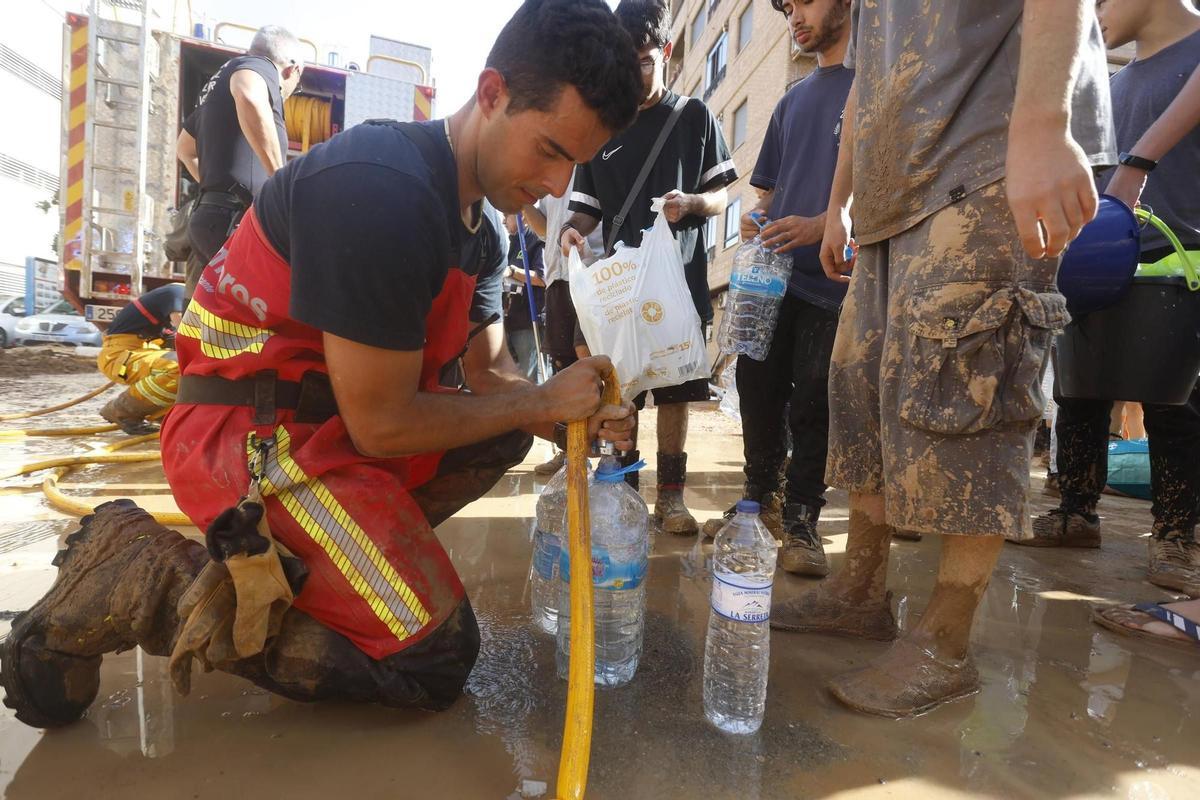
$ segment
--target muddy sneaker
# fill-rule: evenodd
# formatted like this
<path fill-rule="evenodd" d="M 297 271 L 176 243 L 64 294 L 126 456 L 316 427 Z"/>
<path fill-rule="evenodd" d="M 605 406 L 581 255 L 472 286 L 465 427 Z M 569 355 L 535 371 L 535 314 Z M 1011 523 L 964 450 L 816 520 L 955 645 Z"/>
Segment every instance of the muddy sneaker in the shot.
<path fill-rule="evenodd" d="M 104 405 L 99 413 L 107 421 L 118 425 L 123 432 L 129 435 L 141 435 L 158 431 L 158 426 L 147 421 L 146 417 L 161 410 L 157 405 L 134 397 L 127 389 Z"/>
<path fill-rule="evenodd" d="M 1032 525 L 1033 537 L 1026 539 L 1007 538 L 1007 541 L 1020 546 L 1047 547 L 1099 548 L 1101 544 L 1100 518 L 1096 515 L 1056 508 L 1034 518 Z"/>
<path fill-rule="evenodd" d="M 780 492 L 763 493 L 759 492 L 748 493 L 744 494 L 744 499 L 754 500 L 760 504 L 760 520 L 775 539 L 782 541 L 783 535 L 782 496 Z M 721 529 L 732 520 L 736 513 L 736 504 L 728 509 L 719 517 L 707 520 L 700 531 L 706 539 L 712 540 Z"/>
<path fill-rule="evenodd" d="M 897 627 L 891 608 L 892 592 L 887 592 L 881 603 L 869 603 L 855 602 L 832 594 L 817 588 L 785 602 L 772 603 L 770 619 L 771 628 L 791 632 L 818 633 L 891 642 L 897 636 Z"/>
<path fill-rule="evenodd" d="M 178 623 L 176 603 L 208 558 L 204 546 L 165 528 L 129 500 L 119 500 L 98 506 L 95 514 L 83 518 L 80 530 L 67 538 L 67 547 L 53 559 L 60 572 L 48 593 L 30 609 L 14 618 L 10 634 L 0 645 L 0 681 L 5 691 L 4 701 L 20 721 L 35 727 L 58 727 L 80 719 L 98 693 L 101 655 L 141 645 L 150 654 L 169 655 Z"/>
<path fill-rule="evenodd" d="M 666 533 L 683 536 L 696 534 L 699 526 L 694 517 L 687 508 L 683 499 L 683 491 L 679 489 L 668 489 L 659 487 L 654 513 L 654 523 L 658 529 Z"/>
<path fill-rule="evenodd" d="M 784 514 L 784 534 L 783 545 L 779 553 L 779 566 L 786 571 L 798 575 L 817 577 L 823 577 L 829 574 L 829 566 L 817 528 L 819 508 L 802 504 L 787 504 Z"/>
<path fill-rule="evenodd" d="M 556 474 L 561 470 L 565 463 L 565 452 L 559 450 L 551 459 L 535 466 L 533 470 L 535 474 L 542 475 L 552 475 Z"/>
<path fill-rule="evenodd" d="M 981 688 L 978 671 L 970 658 L 959 660 L 941 658 L 908 638 L 897 642 L 885 653 L 867 666 L 834 679 L 828 685 L 834 697 L 847 706 L 861 712 L 895 718 L 912 716 L 924 713 L 944 703 L 972 695 Z"/>
<path fill-rule="evenodd" d="M 736 504 L 727 509 L 720 517 L 712 518 L 706 521 L 702 527 L 701 532 L 705 539 L 711 540 L 715 538 L 716 534 L 732 520 L 736 514 Z"/>
<path fill-rule="evenodd" d="M 1048 472 L 1042 490 L 1044 495 L 1055 497 L 1061 497 L 1060 475 L 1056 472 Z"/>
<path fill-rule="evenodd" d="M 1149 570 L 1147 579 L 1154 585 L 1182 593 L 1194 598 L 1200 597 L 1200 544 L 1178 535 L 1174 536 L 1168 534 L 1162 537 L 1153 536 L 1148 540 Z"/>

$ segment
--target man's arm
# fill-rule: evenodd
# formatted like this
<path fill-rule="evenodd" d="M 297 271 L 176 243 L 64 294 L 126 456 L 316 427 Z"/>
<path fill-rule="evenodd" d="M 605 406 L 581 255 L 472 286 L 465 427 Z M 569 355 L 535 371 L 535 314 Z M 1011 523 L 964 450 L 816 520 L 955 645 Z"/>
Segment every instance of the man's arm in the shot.
<path fill-rule="evenodd" d="M 576 363 L 541 386 L 509 380 L 501 366 L 486 377 L 473 365 L 474 380 L 481 386 L 470 393 L 447 394 L 418 391 L 423 356 L 421 351 L 393 351 L 362 344 L 327 333 L 323 337 L 327 364 L 340 415 L 357 450 L 368 457 L 387 458 L 444 450 L 477 442 L 517 429 L 549 433 L 556 421 L 589 419 L 591 429 L 620 443 L 628 439 L 627 432 L 616 432 L 620 426 L 629 426 L 630 407 L 600 407 L 601 376 L 612 366 L 607 358 L 599 357 Z"/>
<path fill-rule="evenodd" d="M 572 248 L 577 248 L 582 256 L 586 243 L 586 237 L 598 227 L 601 220 L 589 214 L 577 211 L 570 216 L 561 231 L 560 244 L 562 255 L 566 258 Z"/>
<path fill-rule="evenodd" d="M 1196 68 L 1179 93 L 1163 113 L 1144 133 L 1130 150 L 1131 154 L 1154 161 L 1160 160 L 1184 137 L 1200 123 L 1200 67 Z M 1137 204 L 1147 179 L 1147 172 L 1136 167 L 1123 165 L 1117 167 L 1106 188 L 1107 193 L 1120 199 L 1132 208 Z"/>
<path fill-rule="evenodd" d="M 1080 63 L 1080 52 L 1094 9 L 1090 0 L 1025 0 L 1020 60 L 1014 105 L 1010 121 L 1006 170 L 1008 199 L 1022 243 L 1028 255 L 1034 258 L 1056 257 L 1096 213 L 1097 195 L 1086 156 L 1070 134 L 1070 117 L 1074 78 Z"/>
<path fill-rule="evenodd" d="M 264 77 L 251 69 L 239 69 L 230 77 L 230 90 L 234 99 L 239 125 L 244 136 L 263 165 L 268 175 L 272 175 L 285 164 L 280 149 L 268 87 Z"/>
<path fill-rule="evenodd" d="M 201 182 L 197 144 L 194 137 L 186 130 L 181 130 L 177 139 L 176 152 L 178 159 L 196 182 Z"/>
<path fill-rule="evenodd" d="M 849 283 L 849 277 L 843 273 L 850 269 L 845 256 L 846 248 L 849 244 L 851 227 L 850 212 L 853 201 L 853 162 L 855 117 L 857 104 L 855 80 L 851 85 L 844 110 L 841 138 L 829 202 L 825 216 L 825 225 L 819 256 L 822 267 L 827 277 L 836 282 Z"/>
<path fill-rule="evenodd" d="M 544 213 L 535 206 L 527 205 L 522 210 L 522 216 L 525 223 L 532 230 L 545 242 L 547 235 L 546 224 L 547 226 L 547 219 Z"/>
<path fill-rule="evenodd" d="M 722 186 L 710 191 L 692 194 L 684 193 L 677 190 L 673 190 L 665 194 L 664 212 L 669 222 L 676 223 L 688 216 L 693 215 L 705 218 L 716 216 L 724 211 L 727 201 L 727 189 Z"/>

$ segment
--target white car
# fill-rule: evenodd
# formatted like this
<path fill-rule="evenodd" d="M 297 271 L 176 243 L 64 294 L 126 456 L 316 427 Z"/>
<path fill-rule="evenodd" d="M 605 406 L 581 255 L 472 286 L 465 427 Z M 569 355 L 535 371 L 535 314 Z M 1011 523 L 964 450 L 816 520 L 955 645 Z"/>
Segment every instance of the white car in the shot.
<path fill-rule="evenodd" d="M 56 343 L 60 344 L 100 346 L 102 342 L 102 335 L 100 329 L 84 319 L 68 301 L 62 300 L 40 313 L 29 316 L 16 322 L 13 342 L 17 344 Z"/>
<path fill-rule="evenodd" d="M 0 294 L 0 348 L 8 347 L 15 343 L 16 335 L 16 324 L 26 316 L 24 295 Z"/>

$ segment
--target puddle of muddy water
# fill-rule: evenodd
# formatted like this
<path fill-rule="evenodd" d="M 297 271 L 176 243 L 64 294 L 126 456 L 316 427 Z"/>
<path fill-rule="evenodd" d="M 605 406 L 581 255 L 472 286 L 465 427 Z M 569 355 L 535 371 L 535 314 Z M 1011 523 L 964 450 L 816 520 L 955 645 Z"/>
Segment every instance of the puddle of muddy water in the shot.
<path fill-rule="evenodd" d="M 1120 638 L 1093 626 L 1087 618 L 1090 599 L 1161 599 L 1164 595 L 1144 582 L 1146 503 L 1104 498 L 1106 541 L 1100 552 L 1005 550 L 981 610 L 973 641 L 985 685 L 978 695 L 911 721 L 867 718 L 840 708 L 822 688 L 827 677 L 866 662 L 885 645 L 774 632 L 767 713 L 761 732 L 745 739 L 724 736 L 705 724 L 701 708 L 701 679 L 708 586 L 691 556 L 695 539 L 657 536 L 650 567 L 645 651 L 636 680 L 622 689 L 597 691 L 589 798 L 774 798 L 838 796 L 1047 798 L 1086 797 L 1189 798 L 1200 796 L 1200 653 Z M 218 798 L 254 794 L 267 797 L 506 798 L 553 796 L 567 689 L 555 674 L 553 639 L 528 625 L 529 520 L 538 488 L 529 466 L 546 456 L 538 449 L 481 501 L 438 529 L 480 617 L 482 651 L 463 698 L 444 714 L 432 715 L 339 704 L 307 705 L 283 700 L 223 674 L 197 675 L 189 698 L 173 694 L 163 660 L 129 653 L 104 658 L 100 697 L 82 723 L 47 734 L 27 728 L 0 710 L 0 798 Z M 0 541 L 17 545 L 0 556 L 0 611 L 27 606 L 54 578 L 48 563 L 59 538 L 74 524 L 49 511 L 37 493 L 0 494 Z M 699 517 L 720 513 L 735 498 L 742 478 L 733 466 L 741 443 L 721 417 L 712 414 L 691 445 L 688 501 Z M 936 536 L 892 545 L 891 582 L 902 621 L 911 625 L 928 597 L 940 549 Z M 71 478 L 89 485 L 163 482 L 154 464 L 91 468 Z M 846 496 L 833 492 L 821 526 L 836 570 L 845 540 Z M 776 596 L 789 597 L 815 584 L 780 573 Z M 73 376 L 81 395 L 91 376 Z"/>

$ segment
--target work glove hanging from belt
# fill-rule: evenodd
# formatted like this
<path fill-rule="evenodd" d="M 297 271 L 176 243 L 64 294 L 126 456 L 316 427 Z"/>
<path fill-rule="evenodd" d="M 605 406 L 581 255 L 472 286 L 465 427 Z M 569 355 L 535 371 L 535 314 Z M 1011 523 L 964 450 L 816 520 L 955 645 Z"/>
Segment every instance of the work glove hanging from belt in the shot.
<path fill-rule="evenodd" d="M 283 615 L 290 606 L 307 573 L 301 562 L 294 558 L 282 559 L 267 526 L 263 505 L 257 489 L 252 489 L 250 495 L 218 516 L 206 531 L 206 545 L 212 559 L 180 600 L 179 614 L 184 623 L 170 659 L 172 680 L 180 693 L 186 695 L 190 689 L 192 658 L 198 659 L 206 671 L 230 662 L 251 657 L 262 652 L 268 639 L 278 634 Z"/>

